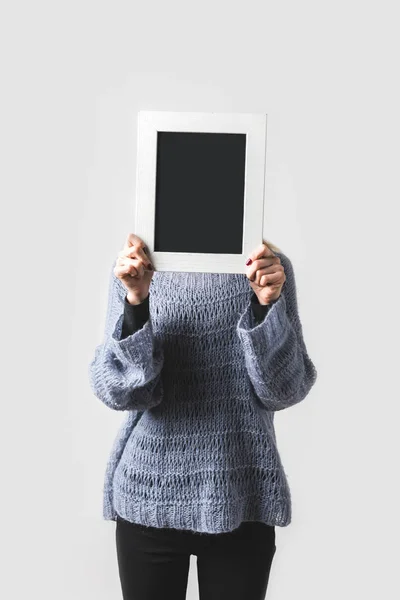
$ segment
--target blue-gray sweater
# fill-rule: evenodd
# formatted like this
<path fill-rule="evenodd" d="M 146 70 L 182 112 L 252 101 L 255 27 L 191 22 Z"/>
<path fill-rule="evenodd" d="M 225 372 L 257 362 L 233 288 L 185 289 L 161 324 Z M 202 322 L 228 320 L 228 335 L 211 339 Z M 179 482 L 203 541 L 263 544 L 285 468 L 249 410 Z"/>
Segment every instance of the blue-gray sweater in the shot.
<path fill-rule="evenodd" d="M 118 278 L 111 272 L 104 341 L 97 346 L 89 368 L 90 383 L 95 396 L 111 409 L 126 411 L 126 416 L 116 436 L 105 472 L 103 514 L 105 519 L 115 520 L 117 514 L 130 521 L 147 525 L 214 533 L 234 530 L 243 521 L 262 521 L 270 525 L 287 526 L 291 521 L 291 494 L 278 451 L 274 428 L 274 413 L 297 403 L 305 398 L 316 380 L 317 371 L 307 353 L 298 312 L 295 280 L 291 261 L 282 253 L 277 253 L 285 270 L 286 278 L 280 297 L 268 307 L 260 306 L 245 274 L 173 272 L 154 272 L 147 299 L 135 308 L 126 303 L 126 289 Z"/>

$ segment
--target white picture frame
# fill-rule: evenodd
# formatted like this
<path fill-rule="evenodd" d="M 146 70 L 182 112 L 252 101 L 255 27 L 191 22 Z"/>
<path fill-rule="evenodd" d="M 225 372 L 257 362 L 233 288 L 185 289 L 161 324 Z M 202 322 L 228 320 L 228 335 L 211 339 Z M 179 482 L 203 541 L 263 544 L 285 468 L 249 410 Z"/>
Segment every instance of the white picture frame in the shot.
<path fill-rule="evenodd" d="M 137 132 L 136 199 L 134 232 L 144 241 L 150 252 L 155 271 L 174 271 L 228 273 L 244 273 L 246 261 L 250 252 L 263 241 L 264 200 L 266 161 L 267 115 L 258 113 L 218 113 L 156 111 L 138 110 Z M 157 140 L 158 132 L 242 133 L 246 136 L 245 169 L 243 197 L 243 229 L 242 252 L 233 254 L 182 252 L 164 252 L 154 250 L 155 240 L 157 149 Z"/>

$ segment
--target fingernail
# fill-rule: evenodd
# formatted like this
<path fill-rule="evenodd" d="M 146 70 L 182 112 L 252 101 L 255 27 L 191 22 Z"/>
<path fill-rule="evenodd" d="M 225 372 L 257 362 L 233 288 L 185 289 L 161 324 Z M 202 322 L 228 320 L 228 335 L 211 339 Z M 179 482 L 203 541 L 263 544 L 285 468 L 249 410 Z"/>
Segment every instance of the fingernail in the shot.
<path fill-rule="evenodd" d="M 252 264 L 252 260 L 250 257 L 245 264 L 247 265 L 245 266 L 247 266 L 251 264 Z"/>

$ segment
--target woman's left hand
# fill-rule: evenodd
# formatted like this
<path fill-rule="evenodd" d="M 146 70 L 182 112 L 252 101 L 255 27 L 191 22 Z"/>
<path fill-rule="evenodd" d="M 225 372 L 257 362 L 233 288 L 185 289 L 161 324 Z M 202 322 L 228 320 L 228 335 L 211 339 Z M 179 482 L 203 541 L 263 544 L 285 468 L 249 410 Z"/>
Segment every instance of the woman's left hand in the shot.
<path fill-rule="evenodd" d="M 263 243 L 251 253 L 249 259 L 246 264 L 246 275 L 250 281 L 250 285 L 256 294 L 260 304 L 268 304 L 279 298 L 284 283 L 286 279 L 285 273 L 279 257 L 277 257 L 267 245 Z"/>

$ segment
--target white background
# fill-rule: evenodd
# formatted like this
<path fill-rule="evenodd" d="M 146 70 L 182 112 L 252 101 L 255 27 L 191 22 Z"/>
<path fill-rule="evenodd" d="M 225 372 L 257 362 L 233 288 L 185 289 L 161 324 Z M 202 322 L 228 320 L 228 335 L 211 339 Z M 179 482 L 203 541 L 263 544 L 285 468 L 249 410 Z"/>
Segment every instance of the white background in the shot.
<path fill-rule="evenodd" d="M 90 392 L 87 370 L 95 345 L 101 341 L 111 263 L 134 225 L 136 136 L 134 126 L 138 110 L 267 112 L 268 122 L 265 238 L 277 244 L 292 260 L 297 278 L 299 305 L 306 341 L 320 378 L 305 402 L 280 413 L 276 419 L 278 443 L 293 495 L 293 523 L 277 531 L 277 547 L 267 597 L 275 600 L 310 599 L 398 599 L 399 479 L 399 214 L 399 36 L 395 2 L 314 2 L 119 2 L 89 1 L 49 2 L 4 2 L 0 14 L 1 106 L 1 358 L 1 597 L 13 600 L 30 597 L 45 600 L 105 600 L 121 598 L 114 542 L 115 523 L 101 520 L 103 474 L 110 447 L 122 416 L 106 408 Z M 196 566 L 192 556 L 188 598 L 197 599 Z"/>

